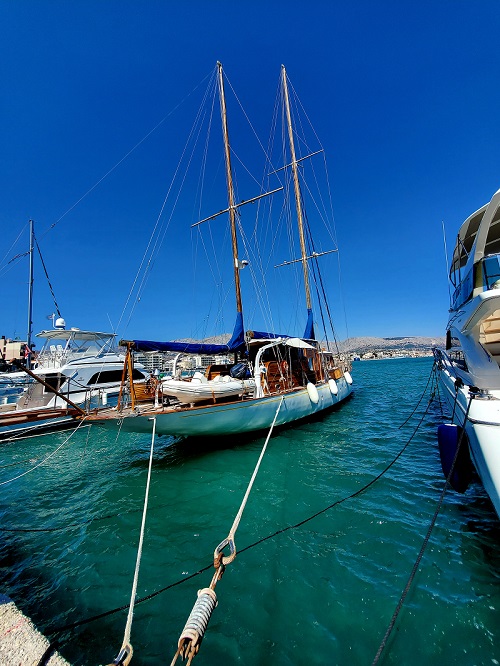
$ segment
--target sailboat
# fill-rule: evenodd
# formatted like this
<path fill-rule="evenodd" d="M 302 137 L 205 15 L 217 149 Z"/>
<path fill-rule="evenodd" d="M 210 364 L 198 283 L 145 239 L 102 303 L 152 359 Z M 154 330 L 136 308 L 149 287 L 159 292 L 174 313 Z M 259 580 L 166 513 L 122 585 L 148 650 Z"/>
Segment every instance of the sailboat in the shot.
<path fill-rule="evenodd" d="M 120 399 L 117 412 L 101 411 L 89 418 L 126 431 L 147 432 L 151 431 L 151 418 L 156 417 L 156 433 L 180 436 L 212 436 L 244 433 L 268 429 L 273 423 L 278 426 L 292 423 L 335 407 L 348 398 L 353 389 L 350 362 L 316 339 L 310 282 L 309 262 L 317 260 L 324 253 L 308 250 L 304 220 L 304 205 L 300 187 L 299 163 L 310 156 L 297 158 L 286 71 L 282 65 L 281 78 L 290 160 L 282 169 L 291 170 L 301 256 L 284 264 L 300 263 L 302 267 L 307 316 L 307 323 L 302 337 L 259 331 L 245 331 L 240 281 L 240 272 L 246 263 L 239 258 L 236 218 L 240 207 L 278 192 L 280 188 L 236 204 L 235 198 L 222 65 L 217 63 L 217 79 L 220 104 L 228 200 L 228 208 L 198 222 L 195 226 L 224 213 L 228 213 L 231 237 L 236 305 L 236 321 L 232 336 L 226 344 L 209 344 L 201 342 L 162 342 L 136 339 L 120 341 L 128 350 L 127 368 L 132 368 L 133 352 L 175 352 L 186 355 L 199 354 L 232 357 L 232 362 L 211 363 L 203 376 L 199 373 L 190 379 L 174 378 L 157 384 L 153 396 L 138 396 L 130 385 L 127 405 Z M 218 393 L 225 385 L 227 393 Z"/>
<path fill-rule="evenodd" d="M 465 220 L 458 233 L 450 272 L 450 280 L 454 290 L 452 297 L 447 328 L 445 349 L 434 349 L 436 371 L 441 391 L 452 415 L 451 422 L 440 426 L 438 436 L 443 468 L 447 476 L 459 448 L 451 485 L 460 492 L 464 492 L 470 479 L 470 468 L 473 463 L 499 517 L 500 513 L 500 189 L 489 201 Z"/>

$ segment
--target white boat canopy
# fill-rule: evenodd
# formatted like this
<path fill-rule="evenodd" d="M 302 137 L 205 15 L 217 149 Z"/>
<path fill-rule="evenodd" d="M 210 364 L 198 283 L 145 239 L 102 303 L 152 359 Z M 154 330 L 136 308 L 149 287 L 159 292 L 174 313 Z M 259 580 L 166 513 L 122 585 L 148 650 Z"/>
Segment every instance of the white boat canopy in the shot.
<path fill-rule="evenodd" d="M 284 344 L 291 347 L 305 349 L 314 349 L 314 347 L 310 344 L 303 340 L 299 338 L 288 338 L 284 341 L 283 345 Z"/>
<path fill-rule="evenodd" d="M 273 339 L 265 338 L 256 338 L 249 340 L 249 345 L 260 345 L 264 344 L 270 347 L 282 344 L 282 345 L 286 345 L 291 347 L 305 349 L 315 349 L 312 345 L 302 339 L 294 337 L 290 338 L 282 338 L 278 337 Z"/>
<path fill-rule="evenodd" d="M 76 329 L 53 329 L 42 331 L 35 336 L 51 340 L 68 340 L 70 339 L 87 341 L 106 340 L 116 337 L 116 334 L 110 333 L 87 331 Z"/>

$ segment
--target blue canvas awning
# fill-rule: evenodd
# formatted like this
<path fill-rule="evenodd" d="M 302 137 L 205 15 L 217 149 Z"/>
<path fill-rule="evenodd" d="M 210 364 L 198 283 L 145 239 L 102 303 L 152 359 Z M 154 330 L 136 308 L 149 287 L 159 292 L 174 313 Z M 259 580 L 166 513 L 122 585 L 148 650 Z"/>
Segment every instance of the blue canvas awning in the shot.
<path fill-rule="evenodd" d="M 242 351 L 246 348 L 242 314 L 238 313 L 232 337 L 226 344 L 192 343 L 177 341 L 169 341 L 165 342 L 145 340 L 132 340 L 132 349 L 135 351 L 150 352 L 154 351 L 165 352 L 169 351 L 190 354 L 206 354 L 213 355 L 238 352 L 236 351 Z"/>
<path fill-rule="evenodd" d="M 248 339 L 271 339 L 269 340 L 280 338 L 288 338 L 292 336 L 283 334 L 279 334 L 267 332 L 249 330 L 246 335 Z"/>

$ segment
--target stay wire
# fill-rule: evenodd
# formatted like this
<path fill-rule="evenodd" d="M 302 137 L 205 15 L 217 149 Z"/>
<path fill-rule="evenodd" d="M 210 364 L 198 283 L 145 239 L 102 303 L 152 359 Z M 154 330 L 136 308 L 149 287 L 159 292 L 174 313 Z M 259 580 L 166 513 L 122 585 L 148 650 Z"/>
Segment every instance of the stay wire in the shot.
<path fill-rule="evenodd" d="M 62 317 L 55 295 L 48 273 L 41 251 L 36 237 L 34 237 L 35 242 L 45 275 L 48 283 L 49 288 L 53 298 L 54 304 L 58 315 L 61 319 Z"/>
<path fill-rule="evenodd" d="M 172 115 L 181 107 L 184 103 L 206 80 L 211 74 L 209 73 L 166 114 L 158 123 L 116 162 L 114 166 L 109 169 L 105 174 L 98 179 L 96 183 L 92 186 L 74 203 L 53 223 L 43 232 L 42 239 L 46 235 L 57 225 L 82 201 L 91 193 L 110 175 L 137 149 Z"/>
<path fill-rule="evenodd" d="M 420 427 L 434 399 L 434 393 L 429 398 L 428 404 L 418 423 L 407 441 L 391 462 L 376 476 L 365 485 L 349 495 L 334 502 L 306 518 L 292 525 L 287 526 L 276 531 L 239 550 L 240 554 L 253 548 L 288 531 L 296 529 L 306 524 L 312 520 L 339 505 L 362 494 L 383 477 L 402 455 L 412 441 Z M 63 634 L 90 623 L 128 609 L 129 605 L 125 604 L 121 606 L 90 617 L 61 626 L 50 627 L 50 625 L 44 629 L 44 633 L 48 635 Z M 150 600 L 171 589 L 192 579 L 213 568 L 213 561 L 210 564 L 164 587 L 136 600 L 135 606 Z"/>
<path fill-rule="evenodd" d="M 424 539 L 422 545 L 402 594 L 394 612 L 388 627 L 375 657 L 372 663 L 372 666 L 377 664 L 391 634 L 395 624 L 414 579 L 430 538 L 432 531 L 434 527 L 453 473 L 460 449 L 465 431 L 465 427 L 474 395 L 470 395 L 464 418 L 464 424 L 458 441 L 456 453 L 442 491 L 435 511 Z"/>

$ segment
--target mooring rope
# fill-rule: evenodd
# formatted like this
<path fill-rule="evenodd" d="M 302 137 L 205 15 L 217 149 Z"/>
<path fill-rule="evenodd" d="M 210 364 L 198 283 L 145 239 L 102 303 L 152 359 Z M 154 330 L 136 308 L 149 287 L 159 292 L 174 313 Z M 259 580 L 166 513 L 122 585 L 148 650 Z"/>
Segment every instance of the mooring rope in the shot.
<path fill-rule="evenodd" d="M 277 409 L 258 460 L 244 496 L 227 537 L 216 548 L 214 554 L 214 566 L 216 570 L 209 587 L 199 590 L 197 599 L 179 639 L 177 650 L 171 662 L 171 666 L 175 664 L 179 656 L 186 661 L 189 666 L 199 650 L 212 613 L 218 603 L 215 588 L 224 573 L 226 565 L 232 562 L 236 557 L 235 534 L 238 528 L 240 521 L 269 442 L 273 430 L 284 400 L 284 396 L 282 396 Z M 229 556 L 224 556 L 224 550 L 227 545 L 230 550 Z"/>
<path fill-rule="evenodd" d="M 22 473 L 12 478 L 2 482 L 0 482 L 0 486 L 6 485 L 30 473 L 42 465 L 46 462 L 52 457 L 69 441 L 82 425 L 84 423 L 86 416 L 80 422 L 78 426 L 72 432 L 67 439 L 66 439 L 51 453 L 44 458 L 36 465 Z"/>
<path fill-rule="evenodd" d="M 414 564 L 407 582 L 381 643 L 376 655 L 372 663 L 372 666 L 377 664 L 390 636 L 403 605 L 414 579 L 423 556 L 439 513 L 459 454 L 460 448 L 465 431 L 465 428 L 472 401 L 476 395 L 476 392 L 471 393 L 472 386 L 469 390 L 469 400 L 465 414 L 463 427 L 458 441 L 457 448 L 453 461 L 438 502 L 437 506 L 422 544 L 421 548 Z"/>
<path fill-rule="evenodd" d="M 427 407 L 406 443 L 382 471 L 363 486 L 349 495 L 341 498 L 297 523 L 289 525 L 263 537 L 238 551 L 241 554 L 288 531 L 296 529 L 301 527 L 322 514 L 341 504 L 362 494 L 382 478 L 397 461 L 408 447 L 418 431 L 434 399 L 434 394 L 430 397 Z M 108 610 L 90 617 L 60 626 L 49 626 L 44 629 L 45 635 L 60 635 L 127 609 L 128 604 Z M 214 565 L 212 563 L 143 597 L 136 600 L 135 606 L 144 603 L 175 587 L 179 586 L 211 569 Z"/>
<path fill-rule="evenodd" d="M 410 420 L 416 412 L 426 392 L 428 387 L 431 380 L 435 374 L 435 364 L 433 364 L 425 387 L 423 392 L 414 409 L 407 418 L 399 427 L 399 429 L 403 428 Z"/>
<path fill-rule="evenodd" d="M 112 663 L 115 665 L 125 666 L 130 663 L 133 653 L 133 649 L 130 640 L 134 609 L 142 552 L 147 511 L 148 507 L 148 499 L 150 486 L 155 437 L 156 425 L 156 417 L 152 417 L 153 425 L 148 471 L 143 512 L 137 556 L 133 582 L 129 609 L 121 648 L 118 655 Z"/>

